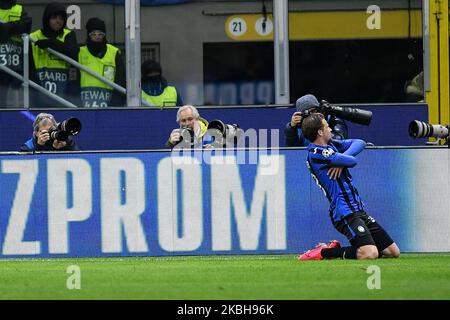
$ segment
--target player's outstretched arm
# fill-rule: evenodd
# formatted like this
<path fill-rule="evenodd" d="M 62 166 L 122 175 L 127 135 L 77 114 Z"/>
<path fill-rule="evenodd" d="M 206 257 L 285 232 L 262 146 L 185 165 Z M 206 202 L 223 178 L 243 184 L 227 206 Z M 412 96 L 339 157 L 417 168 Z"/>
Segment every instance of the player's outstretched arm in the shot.
<path fill-rule="evenodd" d="M 330 167 L 350 167 L 348 168 L 354 167 L 357 163 L 357 161 L 355 157 L 341 153 L 336 153 L 329 159 L 331 160 L 329 164 Z"/>
<path fill-rule="evenodd" d="M 333 144 L 335 145 L 339 152 L 345 155 L 354 156 L 355 156 L 361 152 L 365 148 L 366 144 L 366 142 L 360 139 L 347 139 L 345 140 L 340 141 L 336 140 L 333 140 Z"/>

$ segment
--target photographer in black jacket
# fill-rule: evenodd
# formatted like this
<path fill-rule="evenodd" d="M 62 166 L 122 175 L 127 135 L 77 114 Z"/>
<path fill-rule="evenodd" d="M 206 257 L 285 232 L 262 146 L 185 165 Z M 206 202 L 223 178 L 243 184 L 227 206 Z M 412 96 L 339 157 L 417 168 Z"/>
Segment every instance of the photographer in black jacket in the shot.
<path fill-rule="evenodd" d="M 27 141 L 21 146 L 20 151 L 22 152 L 45 151 L 79 151 L 79 148 L 75 141 L 71 135 L 67 136 L 65 141 L 56 139 L 51 139 L 50 135 L 50 131 L 56 129 L 58 125 L 53 115 L 45 113 L 38 114 L 33 123 L 33 137 Z"/>
<path fill-rule="evenodd" d="M 306 112 L 312 113 L 319 112 L 320 105 L 316 97 L 310 93 L 299 98 L 296 102 L 296 110 L 291 117 L 291 121 L 287 123 L 284 131 L 286 140 L 286 147 L 301 147 L 309 145 L 310 141 L 304 137 L 301 128 L 301 123 L 303 119 L 302 115 Z M 348 135 L 348 128 L 344 120 L 330 114 L 324 114 L 325 118 L 332 130 L 332 139 L 339 140 L 347 139 Z"/>

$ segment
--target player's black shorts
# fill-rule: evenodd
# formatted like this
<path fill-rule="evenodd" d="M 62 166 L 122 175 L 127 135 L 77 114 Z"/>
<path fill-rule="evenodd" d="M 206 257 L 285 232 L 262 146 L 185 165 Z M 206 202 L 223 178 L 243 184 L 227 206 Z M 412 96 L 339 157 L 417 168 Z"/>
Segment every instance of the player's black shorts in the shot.
<path fill-rule="evenodd" d="M 387 232 L 371 217 L 365 212 L 364 211 L 353 213 L 339 221 L 333 223 L 334 227 L 341 233 L 345 235 L 349 241 L 353 246 L 360 247 L 366 245 L 375 245 L 377 248 L 379 253 L 394 243 L 394 242 Z"/>

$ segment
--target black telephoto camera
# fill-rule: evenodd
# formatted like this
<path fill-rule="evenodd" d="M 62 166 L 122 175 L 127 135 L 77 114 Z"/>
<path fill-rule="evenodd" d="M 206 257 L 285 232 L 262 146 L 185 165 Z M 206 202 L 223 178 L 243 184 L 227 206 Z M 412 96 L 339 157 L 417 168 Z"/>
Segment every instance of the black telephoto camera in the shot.
<path fill-rule="evenodd" d="M 57 126 L 48 130 L 50 137 L 47 143 L 49 145 L 53 144 L 54 140 L 63 141 L 67 141 L 68 137 L 77 135 L 81 130 L 81 121 L 76 118 L 69 118 L 57 124 Z"/>
<path fill-rule="evenodd" d="M 351 122 L 368 126 L 370 124 L 372 117 L 372 113 L 371 111 L 355 108 L 347 107 L 343 107 L 336 105 L 331 104 L 325 100 L 321 100 L 319 108 L 318 107 L 319 112 L 325 115 L 332 115 Z"/>

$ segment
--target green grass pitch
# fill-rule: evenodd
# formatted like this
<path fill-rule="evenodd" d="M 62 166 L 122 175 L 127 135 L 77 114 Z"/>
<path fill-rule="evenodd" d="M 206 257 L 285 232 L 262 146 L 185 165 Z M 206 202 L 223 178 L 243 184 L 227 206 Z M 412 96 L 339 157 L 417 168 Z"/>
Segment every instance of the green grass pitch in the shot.
<path fill-rule="evenodd" d="M 284 299 L 289 300 L 312 299 L 450 299 L 450 254 L 404 254 L 398 259 L 382 259 L 370 261 L 340 260 L 314 261 L 299 262 L 292 255 L 200 256 L 156 257 L 136 258 L 38 259 L 0 260 L 0 299 L 132 299 L 181 300 L 198 299 L 211 300 L 220 299 L 231 300 L 252 299 L 273 300 Z M 67 272 L 67 268 L 72 265 L 79 266 L 81 288 L 69 290 L 67 286 L 68 278 L 74 275 Z M 368 279 L 372 274 L 367 272 L 367 268 L 372 265 L 378 266 L 380 271 L 380 289 L 368 289 Z"/>

